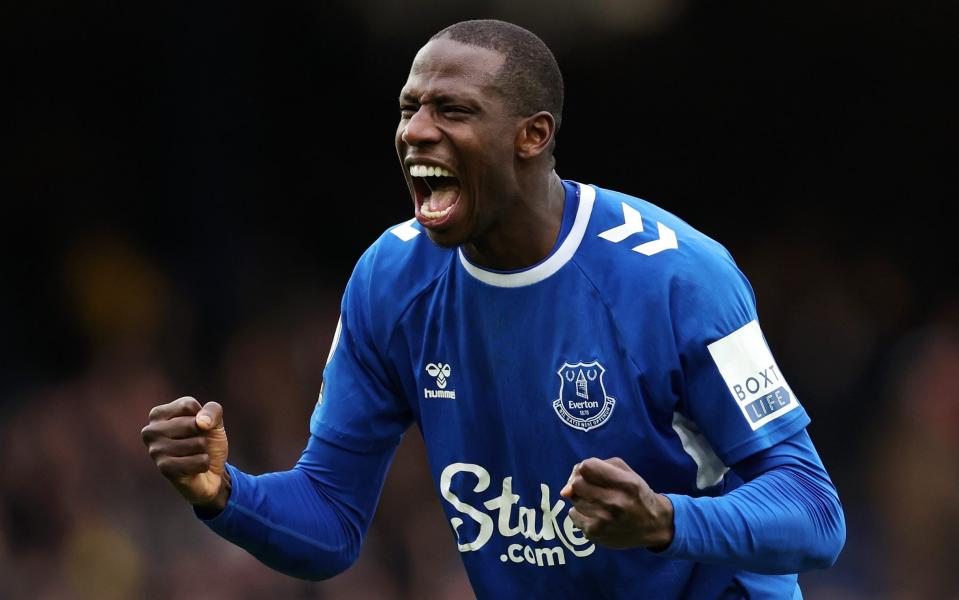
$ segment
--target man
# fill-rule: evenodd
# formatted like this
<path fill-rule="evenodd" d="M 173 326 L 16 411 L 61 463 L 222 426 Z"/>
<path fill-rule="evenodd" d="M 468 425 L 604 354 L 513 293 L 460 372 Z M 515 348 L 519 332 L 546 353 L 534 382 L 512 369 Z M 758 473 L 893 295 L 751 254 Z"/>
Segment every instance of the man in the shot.
<path fill-rule="evenodd" d="M 227 444 L 220 405 L 183 398 L 153 410 L 143 436 L 157 465 L 215 531 L 278 570 L 308 579 L 334 576 L 354 561 L 375 507 L 388 465 L 403 432 L 415 421 L 426 441 L 432 473 L 474 589 L 479 597 L 592 597 L 629 598 L 800 597 L 796 572 L 832 565 L 844 541 L 845 525 L 837 495 L 804 429 L 810 421 L 772 358 L 758 325 L 751 287 L 722 247 L 672 215 L 640 199 L 558 178 L 552 153 L 561 117 L 564 84 L 554 58 L 540 39 L 520 27 L 497 21 L 467 21 L 439 32 L 418 52 L 401 95 L 396 147 L 414 204 L 415 219 L 388 230 L 360 259 L 346 290 L 307 449 L 293 470 L 254 477 L 226 464 Z"/>

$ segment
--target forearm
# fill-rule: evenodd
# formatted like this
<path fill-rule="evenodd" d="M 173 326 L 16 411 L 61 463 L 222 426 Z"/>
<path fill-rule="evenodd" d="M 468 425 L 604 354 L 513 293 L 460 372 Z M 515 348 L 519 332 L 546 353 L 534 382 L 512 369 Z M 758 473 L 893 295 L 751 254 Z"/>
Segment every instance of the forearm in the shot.
<path fill-rule="evenodd" d="M 367 454 L 349 452 L 312 437 L 297 466 L 289 471 L 252 476 L 228 465 L 232 489 L 225 509 L 218 516 L 204 521 L 216 533 L 245 549 L 267 566 L 290 575 L 307 579 L 326 579 L 348 568 L 358 556 L 363 537 L 371 519 L 394 448 Z"/>
<path fill-rule="evenodd" d="M 663 551 L 664 555 L 703 562 L 719 563 L 754 572 L 784 574 L 829 567 L 835 560 L 845 540 L 844 516 L 835 489 L 821 464 L 805 432 L 786 442 L 775 452 L 737 470 L 748 482 L 724 496 L 695 498 L 667 493 L 674 508 L 675 537 L 671 545 Z"/>

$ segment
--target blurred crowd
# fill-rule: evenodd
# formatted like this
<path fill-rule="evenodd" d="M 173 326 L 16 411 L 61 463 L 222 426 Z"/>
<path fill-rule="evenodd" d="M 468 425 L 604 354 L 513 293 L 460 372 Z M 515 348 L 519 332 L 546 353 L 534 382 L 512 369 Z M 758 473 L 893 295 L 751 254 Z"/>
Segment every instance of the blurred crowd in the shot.
<path fill-rule="evenodd" d="M 427 470 L 420 434 L 409 430 L 395 460 L 360 561 L 344 575 L 324 583 L 302 582 L 276 574 L 207 530 L 156 471 L 138 435 L 150 408 L 185 394 L 222 402 L 231 443 L 231 462 L 250 472 L 289 468 L 302 448 L 338 311 L 336 293 L 295 295 L 240 326 L 225 342 L 216 364 L 193 390 L 182 370 L 191 362 L 191 312 L 161 267 L 121 238 L 98 237 L 73 248 L 63 258 L 63 293 L 71 312 L 96 349 L 85 368 L 68 380 L 36 386 L 6 404 L 0 427 L 0 452 L 5 459 L 0 479 L 0 598 L 469 598 L 471 593 Z M 907 275 L 875 257 L 858 264 L 838 264 L 823 253 L 767 244 L 754 247 L 740 262 L 756 287 L 762 319 L 782 367 L 813 417 L 812 433 L 844 500 L 849 527 L 848 545 L 835 568 L 800 579 L 810 598 L 945 598 L 959 593 L 955 562 L 959 548 L 959 416 L 959 303 L 951 300 L 922 315 Z"/>
<path fill-rule="evenodd" d="M 222 402 L 231 443 L 231 461 L 250 472 L 289 469 L 306 443 L 309 420 L 338 313 L 337 295 L 299 299 L 240 327 L 225 344 L 220 362 L 207 377 L 203 392 L 177 384 L 178 365 L 189 360 L 189 307 L 174 308 L 180 301 L 163 271 L 124 241 L 101 237 L 72 249 L 64 259 L 64 292 L 74 316 L 97 348 L 87 367 L 73 379 L 33 388 L 7 405 L 0 426 L 0 450 L 5 458 L 0 475 L 0 598 L 384 598 L 469 597 L 469 588 L 429 478 L 420 436 L 410 430 L 399 452 L 360 562 L 345 575 L 323 585 L 302 582 L 274 573 L 206 529 L 149 460 L 139 434 L 150 408 L 185 394 Z"/>

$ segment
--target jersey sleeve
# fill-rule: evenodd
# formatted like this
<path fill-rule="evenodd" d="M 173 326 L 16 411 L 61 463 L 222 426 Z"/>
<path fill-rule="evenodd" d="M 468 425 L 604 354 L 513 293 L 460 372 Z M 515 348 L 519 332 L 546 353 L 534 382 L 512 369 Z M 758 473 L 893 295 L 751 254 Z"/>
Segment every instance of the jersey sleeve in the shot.
<path fill-rule="evenodd" d="M 790 437 L 808 425 L 809 418 L 785 379 L 772 355 L 759 325 L 753 290 L 728 253 L 718 245 L 701 254 L 694 266 L 675 279 L 671 288 L 671 309 L 684 386 L 680 411 L 697 424 L 725 464 L 733 464 Z"/>
<path fill-rule="evenodd" d="M 341 303 L 341 315 L 325 370 L 320 396 L 310 422 L 310 432 L 320 439 L 353 451 L 364 452 L 395 446 L 412 421 L 411 410 L 400 392 L 387 353 L 392 327 L 390 323 L 391 306 L 385 301 L 377 301 L 373 265 L 375 252 L 372 248 L 358 263 L 349 281 Z"/>
<path fill-rule="evenodd" d="M 359 554 L 363 539 L 372 519 L 395 447 L 366 452 L 351 451 L 311 436 L 301 457 L 292 470 L 252 476 L 227 463 L 232 489 L 224 511 L 208 516 L 203 509 L 193 507 L 197 514 L 214 532 L 246 550 L 271 568 L 295 577 L 316 580 L 326 579 L 340 573 L 354 563 Z"/>
<path fill-rule="evenodd" d="M 672 543 L 661 553 L 668 557 L 733 566 L 747 572 L 739 573 L 740 583 L 760 596 L 760 588 L 780 587 L 772 597 L 789 597 L 796 586 L 795 577 L 775 578 L 756 577 L 756 573 L 786 575 L 831 566 L 836 560 L 846 538 L 844 513 L 837 493 L 807 433 L 801 432 L 733 466 L 746 483 L 727 494 L 717 497 L 694 497 L 666 493 L 673 505 L 675 533 Z"/>

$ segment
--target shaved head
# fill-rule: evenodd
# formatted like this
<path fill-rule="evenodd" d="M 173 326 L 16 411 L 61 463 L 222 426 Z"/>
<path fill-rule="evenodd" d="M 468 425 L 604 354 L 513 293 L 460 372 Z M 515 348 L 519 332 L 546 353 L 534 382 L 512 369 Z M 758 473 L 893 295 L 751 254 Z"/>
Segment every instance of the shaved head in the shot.
<path fill-rule="evenodd" d="M 470 20 L 454 24 L 435 34 L 430 40 L 445 38 L 468 45 L 484 48 L 500 53 L 505 57 L 505 62 L 495 75 L 495 83 L 504 96 L 508 106 L 515 116 L 528 116 L 540 111 L 546 111 L 552 114 L 558 130 L 561 121 L 564 97 L 564 89 L 562 76 L 554 56 L 542 40 L 530 31 L 513 24 L 497 20 Z"/>

